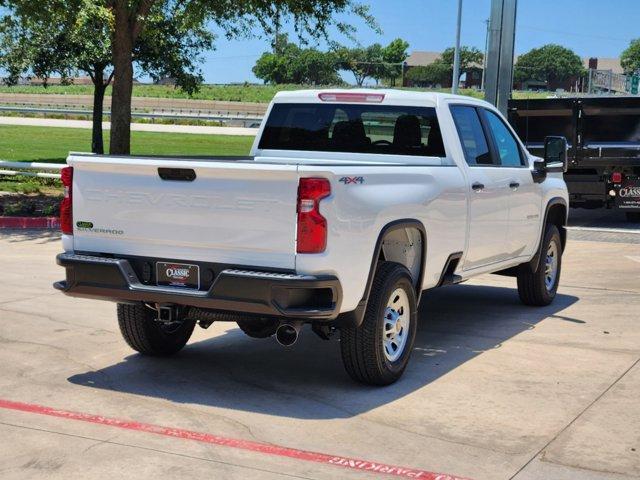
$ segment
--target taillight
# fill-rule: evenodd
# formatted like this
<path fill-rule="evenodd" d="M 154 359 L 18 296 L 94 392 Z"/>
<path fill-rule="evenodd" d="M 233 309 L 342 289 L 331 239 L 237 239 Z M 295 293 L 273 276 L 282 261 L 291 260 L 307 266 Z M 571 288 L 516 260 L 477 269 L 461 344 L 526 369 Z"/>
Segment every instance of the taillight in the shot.
<path fill-rule="evenodd" d="M 301 178 L 299 183 L 298 194 L 297 217 L 297 253 L 320 253 L 324 251 L 326 247 L 327 235 L 327 220 L 320 214 L 319 207 L 319 201 L 330 195 L 331 189 L 329 181 L 323 178 Z"/>
<path fill-rule="evenodd" d="M 612 183 L 621 183 L 623 179 L 623 176 L 621 172 L 614 172 L 613 174 L 612 172 L 611 179 Z"/>
<path fill-rule="evenodd" d="M 61 170 L 61 179 L 64 189 L 64 197 L 60 205 L 60 225 L 62 233 L 72 235 L 73 233 L 73 223 L 72 200 L 73 167 L 66 167 Z"/>

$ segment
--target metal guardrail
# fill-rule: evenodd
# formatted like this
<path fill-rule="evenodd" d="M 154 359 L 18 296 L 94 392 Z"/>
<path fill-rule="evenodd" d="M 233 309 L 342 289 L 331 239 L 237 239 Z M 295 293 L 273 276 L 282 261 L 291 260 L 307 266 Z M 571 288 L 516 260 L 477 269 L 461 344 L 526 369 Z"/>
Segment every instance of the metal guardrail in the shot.
<path fill-rule="evenodd" d="M 200 120 L 226 122 L 233 121 L 242 122 L 244 126 L 251 125 L 261 122 L 263 117 L 258 115 L 226 114 L 212 114 L 172 112 L 163 113 L 151 112 L 132 112 L 132 117 L 141 118 L 183 120 Z M 92 110 L 80 109 L 51 108 L 34 107 L 0 106 L 0 112 L 10 112 L 40 114 L 77 115 L 81 115 L 92 116 Z M 111 116 L 111 112 L 107 110 L 102 114 L 106 116 Z"/>
<path fill-rule="evenodd" d="M 16 176 L 18 175 L 34 177 L 60 179 L 61 174 L 57 173 L 22 171 L 20 170 L 40 170 L 59 171 L 68 165 L 64 164 L 42 163 L 38 162 L 22 162 L 0 161 L 0 167 L 12 168 L 10 170 L 4 169 L 0 169 L 0 176 Z M 14 168 L 19 170 L 13 170 Z"/>

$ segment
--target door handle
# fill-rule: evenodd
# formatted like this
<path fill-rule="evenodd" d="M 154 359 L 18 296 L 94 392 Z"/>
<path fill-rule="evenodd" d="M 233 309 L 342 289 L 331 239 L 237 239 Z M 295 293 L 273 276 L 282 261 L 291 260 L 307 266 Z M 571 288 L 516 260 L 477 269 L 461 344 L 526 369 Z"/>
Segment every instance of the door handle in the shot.
<path fill-rule="evenodd" d="M 482 191 L 485 187 L 484 184 L 477 182 L 476 182 L 472 184 L 472 187 L 473 191 L 478 192 Z"/>
<path fill-rule="evenodd" d="M 515 189 L 519 188 L 520 184 L 517 182 L 511 182 L 509 185 L 510 188 L 515 190 Z"/>

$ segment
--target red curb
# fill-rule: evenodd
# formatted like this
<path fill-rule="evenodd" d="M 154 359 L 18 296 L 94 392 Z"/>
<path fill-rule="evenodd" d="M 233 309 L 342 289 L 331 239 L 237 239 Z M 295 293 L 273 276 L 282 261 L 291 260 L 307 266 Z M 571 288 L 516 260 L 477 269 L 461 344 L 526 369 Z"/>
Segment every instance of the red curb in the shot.
<path fill-rule="evenodd" d="M 58 217 L 8 217 L 0 217 L 0 229 L 58 229 L 60 225 Z"/>
<path fill-rule="evenodd" d="M 380 475 L 386 475 L 403 478 L 416 478 L 426 480 L 466 480 L 460 477 L 430 472 L 414 468 L 402 467 L 352 458 L 307 451 L 265 443 L 225 437 L 217 435 L 119 419 L 90 414 L 61 410 L 39 405 L 0 399 L 0 408 L 66 419 L 86 422 L 135 431 L 194 441 L 275 456 L 328 465 Z"/>

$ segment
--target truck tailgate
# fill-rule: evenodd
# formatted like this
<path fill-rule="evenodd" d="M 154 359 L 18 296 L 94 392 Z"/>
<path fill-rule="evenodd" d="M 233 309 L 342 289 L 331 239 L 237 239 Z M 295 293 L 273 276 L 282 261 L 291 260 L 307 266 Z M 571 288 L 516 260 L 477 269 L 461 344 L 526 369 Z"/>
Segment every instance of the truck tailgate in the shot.
<path fill-rule="evenodd" d="M 298 180 L 297 165 L 260 164 L 250 160 L 145 158 L 80 155 L 71 154 L 67 162 L 74 167 L 73 192 L 74 250 L 78 252 L 92 252 L 263 267 L 295 269 L 296 207 Z M 169 180 L 161 178 L 159 169 L 171 169 L 174 175 L 179 168 L 177 179 Z M 178 178 L 185 172 L 196 172 L 193 180 Z"/>

